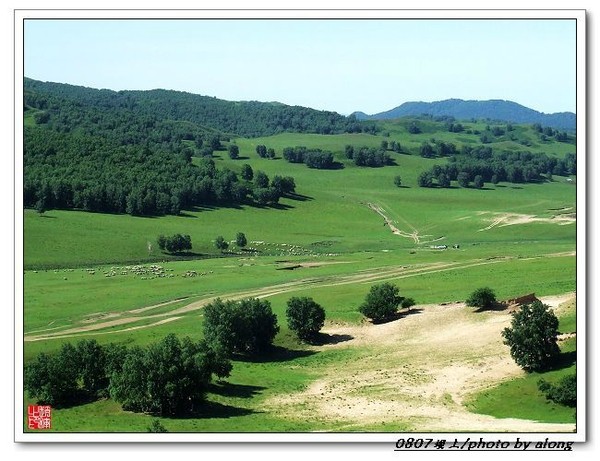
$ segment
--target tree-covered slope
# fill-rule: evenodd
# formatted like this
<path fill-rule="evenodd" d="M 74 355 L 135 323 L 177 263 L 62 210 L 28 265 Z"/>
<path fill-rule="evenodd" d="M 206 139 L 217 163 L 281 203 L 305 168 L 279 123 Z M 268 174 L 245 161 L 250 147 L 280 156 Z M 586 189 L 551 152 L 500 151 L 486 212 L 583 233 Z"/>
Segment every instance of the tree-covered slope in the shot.
<path fill-rule="evenodd" d="M 354 117 L 345 117 L 334 112 L 320 111 L 309 108 L 282 104 L 252 101 L 230 101 L 178 91 L 160 89 L 147 91 L 120 91 L 102 90 L 57 83 L 42 82 L 26 78 L 24 82 L 26 107 L 44 110 L 48 123 L 68 128 L 77 125 L 87 126 L 92 125 L 109 130 L 116 128 L 126 117 L 142 121 L 142 126 L 160 127 L 168 121 L 172 123 L 191 123 L 200 131 L 212 130 L 246 137 L 265 136 L 281 132 L 324 133 L 361 132 L 370 125 L 358 123 Z M 197 135 L 192 126 L 182 125 L 182 135 Z"/>

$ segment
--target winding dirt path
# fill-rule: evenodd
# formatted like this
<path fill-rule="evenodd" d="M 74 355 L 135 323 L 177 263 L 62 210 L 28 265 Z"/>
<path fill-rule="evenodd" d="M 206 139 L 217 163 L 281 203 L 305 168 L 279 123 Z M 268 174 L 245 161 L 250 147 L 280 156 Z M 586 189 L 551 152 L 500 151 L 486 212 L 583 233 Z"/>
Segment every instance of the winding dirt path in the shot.
<path fill-rule="evenodd" d="M 479 266 L 505 263 L 516 258 L 499 258 L 495 259 L 476 259 L 459 262 L 443 262 L 378 268 L 347 275 L 336 275 L 302 279 L 261 288 L 218 295 L 223 299 L 241 299 L 249 297 L 263 298 L 313 287 L 320 288 L 394 280 L 428 274 L 458 270 Z M 217 298 L 217 296 L 209 296 L 190 303 L 184 306 L 156 314 L 146 313 L 153 309 L 166 306 L 173 303 L 181 301 L 187 298 L 180 298 L 154 305 L 122 312 L 104 313 L 96 317 L 88 316 L 77 325 L 66 326 L 26 333 L 24 337 L 24 341 L 35 341 L 89 334 L 98 334 L 100 330 L 111 328 L 110 333 L 118 333 L 129 329 L 116 329 L 112 327 L 138 322 L 147 319 L 157 319 L 177 317 L 202 308 Z M 573 256 L 575 252 L 564 252 L 533 257 L 529 259 L 568 256 Z"/>

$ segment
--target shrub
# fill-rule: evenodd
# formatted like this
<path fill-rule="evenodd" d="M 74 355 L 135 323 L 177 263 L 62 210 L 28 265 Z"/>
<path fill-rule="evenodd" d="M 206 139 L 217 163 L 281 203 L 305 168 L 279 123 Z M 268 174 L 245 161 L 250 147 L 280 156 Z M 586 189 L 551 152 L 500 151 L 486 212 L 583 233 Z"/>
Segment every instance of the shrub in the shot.
<path fill-rule="evenodd" d="M 575 407 L 577 399 L 577 387 L 576 374 L 572 374 L 563 377 L 557 385 L 553 385 L 542 379 L 538 382 L 538 389 L 543 392 L 546 398 L 558 404 L 570 407 Z"/>
<path fill-rule="evenodd" d="M 487 309 L 493 307 L 496 302 L 496 297 L 494 292 L 491 288 L 487 287 L 483 287 L 476 290 L 468 297 L 466 301 L 466 305 L 470 307 L 477 307 L 481 309 Z"/>

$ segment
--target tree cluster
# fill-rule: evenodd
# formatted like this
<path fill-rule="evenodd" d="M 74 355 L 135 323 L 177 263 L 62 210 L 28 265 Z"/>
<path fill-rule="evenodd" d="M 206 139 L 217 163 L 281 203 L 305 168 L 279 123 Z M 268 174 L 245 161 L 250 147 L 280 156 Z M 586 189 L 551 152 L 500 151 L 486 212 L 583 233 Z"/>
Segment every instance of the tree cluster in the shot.
<path fill-rule="evenodd" d="M 275 158 L 276 154 L 274 149 L 272 148 L 268 148 L 264 145 L 257 145 L 256 148 L 256 153 L 262 158 L 272 159 Z"/>
<path fill-rule="evenodd" d="M 309 168 L 320 169 L 331 169 L 335 167 L 334 157 L 331 152 L 315 148 L 309 149 L 304 146 L 297 146 L 295 147 L 284 147 L 282 154 L 284 159 L 291 163 L 305 163 Z"/>
<path fill-rule="evenodd" d="M 158 414 L 164 416 L 174 416 L 192 412 L 204 401 L 205 393 L 213 374 L 219 377 L 227 377 L 232 369 L 228 359 L 212 350 L 203 342 L 193 342 L 187 337 L 181 340 L 171 333 L 160 341 L 144 347 L 127 348 L 117 344 L 100 345 L 94 340 L 81 340 L 77 344 L 65 343 L 55 355 L 41 353 L 25 366 L 24 385 L 30 396 L 40 403 L 59 407 L 70 406 L 110 395 L 117 402 L 121 403 L 125 410 Z"/>
<path fill-rule="evenodd" d="M 263 353 L 269 349 L 279 329 L 276 316 L 272 311 L 269 301 L 256 298 L 249 298 L 238 301 L 217 299 L 206 306 L 204 310 L 204 339 L 216 350 L 221 351 L 228 356 L 235 354 L 245 354 L 250 355 Z"/>
<path fill-rule="evenodd" d="M 381 167 L 392 164 L 392 161 L 390 156 L 383 147 L 379 148 L 372 148 L 364 146 L 359 148 L 350 145 L 346 145 L 345 150 L 345 154 L 347 158 L 353 160 L 356 166 L 375 167 Z M 395 144 L 396 148 L 400 149 L 398 144 Z M 386 148 L 389 147 L 386 143 Z"/>
<path fill-rule="evenodd" d="M 468 187 L 472 182 L 475 188 L 481 188 L 487 181 L 496 184 L 500 182 L 523 183 L 541 181 L 553 175 L 575 175 L 577 169 L 576 158 L 575 154 L 566 154 L 564 158 L 560 159 L 541 153 L 534 153 L 527 151 L 494 151 L 491 147 L 483 146 L 473 147 L 465 145 L 459 153 L 450 154 L 447 164 L 441 165 L 435 165 L 428 171 L 421 173 L 418 182 L 421 187 L 450 187 L 450 181 L 457 181 L 461 187 Z"/>
<path fill-rule="evenodd" d="M 159 247 L 162 251 L 166 251 L 170 253 L 177 253 L 186 251 L 190 251 L 192 248 L 192 244 L 190 235 L 175 234 L 171 236 L 167 236 L 161 235 L 157 238 L 157 242 Z"/>

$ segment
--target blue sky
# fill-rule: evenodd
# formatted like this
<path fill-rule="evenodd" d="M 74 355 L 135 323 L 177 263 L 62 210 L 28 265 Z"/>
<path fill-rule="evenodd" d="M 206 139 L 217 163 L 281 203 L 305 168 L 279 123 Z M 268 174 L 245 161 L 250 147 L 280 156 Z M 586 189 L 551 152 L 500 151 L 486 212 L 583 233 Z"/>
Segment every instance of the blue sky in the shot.
<path fill-rule="evenodd" d="M 576 65 L 575 20 L 160 20 L 78 20 L 26 20 L 24 40 L 25 76 L 36 79 L 118 90 L 162 88 L 180 90 L 231 100 L 278 101 L 348 114 L 356 110 L 373 113 L 390 109 L 407 101 L 433 101 L 451 98 L 474 99 L 508 99 L 543 112 L 575 111 Z"/>

